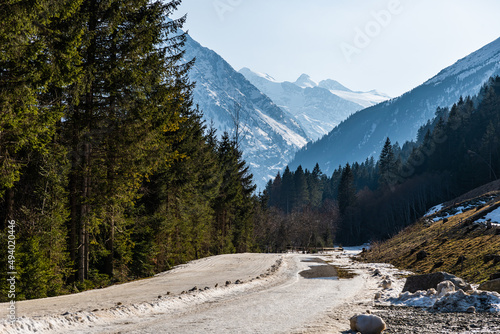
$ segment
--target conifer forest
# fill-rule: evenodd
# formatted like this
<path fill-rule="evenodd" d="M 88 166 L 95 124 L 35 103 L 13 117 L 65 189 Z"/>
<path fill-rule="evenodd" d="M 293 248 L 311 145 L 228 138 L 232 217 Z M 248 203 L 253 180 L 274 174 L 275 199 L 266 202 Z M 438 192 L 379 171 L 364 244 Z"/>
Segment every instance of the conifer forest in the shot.
<path fill-rule="evenodd" d="M 202 123 L 199 110 L 192 104 L 191 93 L 193 85 L 186 76 L 195 59 L 184 60 L 182 48 L 186 35 L 179 32 L 186 18 L 168 19 L 181 1 L 57 1 L 38 1 L 9 1 L 2 5 L 0 33 L 2 48 L 0 60 L 0 227 L 2 240 L 7 240 L 8 224 L 15 222 L 16 254 L 19 300 L 69 293 L 152 275 L 193 259 L 216 254 L 256 250 L 253 228 L 254 212 L 260 205 L 255 194 L 251 176 L 233 134 L 219 134 Z M 7 268 L 9 259 L 7 247 L 1 247 L 0 260 L 1 268 Z M 0 300 L 6 300 L 6 280 L 2 277 Z"/>
<path fill-rule="evenodd" d="M 0 5 L 0 172 L 0 240 L 8 240 L 10 226 L 15 226 L 17 286 L 19 300 L 68 294 L 151 276 L 192 260 L 219 254 L 251 252 L 282 252 L 286 250 L 361 244 L 370 241 L 387 239 L 422 216 L 428 208 L 500 177 L 500 77 L 492 77 L 477 96 L 463 97 L 451 108 L 437 108 L 435 117 L 422 127 L 415 142 L 394 143 L 388 137 L 379 156 L 341 166 L 330 175 L 324 174 L 318 164 L 312 171 L 298 167 L 294 172 L 288 168 L 276 175 L 259 194 L 240 147 L 238 131 L 220 133 L 202 120 L 203 111 L 193 103 L 192 92 L 196 84 L 187 75 L 197 59 L 186 59 L 183 48 L 187 35 L 181 30 L 186 18 L 170 19 L 182 1 L 54 0 L 24 1 L 9 0 Z M 6 270 L 0 272 L 0 302 L 7 301 Z M 11 260 L 8 247 L 0 248 L 0 268 L 7 268 Z"/>

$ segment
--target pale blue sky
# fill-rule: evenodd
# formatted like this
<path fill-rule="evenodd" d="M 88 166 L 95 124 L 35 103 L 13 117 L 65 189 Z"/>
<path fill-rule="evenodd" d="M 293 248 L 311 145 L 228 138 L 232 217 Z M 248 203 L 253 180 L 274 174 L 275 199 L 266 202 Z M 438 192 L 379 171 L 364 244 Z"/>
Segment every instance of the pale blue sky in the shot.
<path fill-rule="evenodd" d="M 248 67 L 255 71 L 267 73 L 280 81 L 294 81 L 302 73 L 308 73 L 313 80 L 334 79 L 354 90 L 367 90 L 376 89 L 393 96 L 397 96 L 419 85 L 459 59 L 500 37 L 500 1 L 495 0 L 267 0 L 185 0 L 175 16 L 188 13 L 188 21 L 185 27 L 198 42 L 220 54 L 237 70 L 243 67 Z"/>

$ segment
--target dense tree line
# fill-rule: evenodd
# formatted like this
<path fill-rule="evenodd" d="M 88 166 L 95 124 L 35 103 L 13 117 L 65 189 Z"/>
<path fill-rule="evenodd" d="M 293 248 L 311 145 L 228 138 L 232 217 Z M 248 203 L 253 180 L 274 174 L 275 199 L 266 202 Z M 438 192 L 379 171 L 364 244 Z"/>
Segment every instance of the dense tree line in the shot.
<path fill-rule="evenodd" d="M 180 5 L 180 1 L 157 1 L 43 0 L 39 1 L 8 1 L 2 5 L 0 34 L 0 239 L 6 242 L 8 222 L 15 221 L 16 250 L 15 257 L 17 299 L 51 296 L 151 275 L 183 262 L 209 255 L 255 249 L 254 216 L 260 205 L 254 194 L 252 179 L 235 139 L 226 133 L 220 136 L 203 125 L 199 110 L 193 107 L 191 97 L 193 85 L 186 76 L 194 61 L 183 60 L 183 48 L 186 35 L 179 32 L 186 18 L 171 20 L 167 18 Z M 2 241 L 0 264 L 5 269 L 9 261 L 7 245 Z M 6 301 L 6 270 L 2 270 L 0 301 Z"/>
<path fill-rule="evenodd" d="M 476 97 L 461 98 L 452 108 L 437 108 L 435 118 L 420 128 L 416 142 L 406 142 L 403 147 L 387 138 L 377 162 L 371 157 L 364 162 L 338 167 L 329 178 L 322 174 L 317 164 L 313 174 L 299 167 L 295 173 L 287 170 L 268 183 L 266 190 L 269 196 L 268 206 L 282 214 L 285 227 L 293 220 L 293 215 L 301 212 L 304 207 L 313 208 L 318 213 L 324 213 L 320 203 L 334 203 L 338 211 L 332 224 L 336 227 L 335 241 L 346 244 L 359 244 L 370 240 L 387 238 L 421 217 L 430 206 L 449 200 L 459 195 L 498 178 L 500 169 L 500 77 L 489 79 Z M 310 232 L 308 225 L 302 225 L 303 234 Z"/>

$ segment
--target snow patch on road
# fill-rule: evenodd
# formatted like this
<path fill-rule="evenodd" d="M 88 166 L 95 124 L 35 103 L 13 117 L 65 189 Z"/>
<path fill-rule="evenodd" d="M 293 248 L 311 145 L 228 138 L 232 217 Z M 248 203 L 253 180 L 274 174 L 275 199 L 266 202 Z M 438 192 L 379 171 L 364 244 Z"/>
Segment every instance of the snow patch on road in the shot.
<path fill-rule="evenodd" d="M 0 322 L 0 333 L 10 334 L 23 333 L 64 333 L 73 332 L 98 333 L 91 328 L 109 326 L 126 322 L 138 322 L 144 317 L 167 313 L 179 313 L 196 306 L 217 301 L 270 285 L 281 279 L 280 275 L 274 275 L 282 266 L 286 267 L 281 258 L 273 265 L 258 276 L 246 282 L 237 281 L 233 283 L 228 281 L 224 286 L 213 288 L 203 288 L 179 295 L 167 296 L 158 296 L 158 300 L 127 305 L 119 303 L 115 307 L 91 311 L 67 312 L 61 315 L 39 316 L 30 317 L 22 316 L 18 318 L 13 323 L 6 320 Z M 213 258 L 192 261 L 191 264 L 181 265 L 171 271 L 157 275 L 171 275 L 187 267 L 207 262 Z M 75 304 L 79 296 L 75 295 Z"/>
<path fill-rule="evenodd" d="M 224 297 L 245 292 L 256 287 L 262 286 L 269 283 L 274 278 L 267 278 L 269 279 L 257 280 L 244 284 L 231 284 L 230 286 L 176 296 L 161 298 L 153 302 L 128 305 L 120 305 L 107 310 L 98 310 L 91 312 L 81 312 L 69 313 L 61 315 L 29 318 L 25 317 L 20 317 L 12 324 L 6 321 L 0 325 L 0 331 L 7 334 L 24 333 L 66 333 L 70 331 L 74 331 L 82 328 L 90 328 L 96 326 L 103 326 L 126 320 L 133 321 L 147 315 L 166 313 L 166 312 L 173 313 L 181 311 L 187 308 L 215 301 Z"/>

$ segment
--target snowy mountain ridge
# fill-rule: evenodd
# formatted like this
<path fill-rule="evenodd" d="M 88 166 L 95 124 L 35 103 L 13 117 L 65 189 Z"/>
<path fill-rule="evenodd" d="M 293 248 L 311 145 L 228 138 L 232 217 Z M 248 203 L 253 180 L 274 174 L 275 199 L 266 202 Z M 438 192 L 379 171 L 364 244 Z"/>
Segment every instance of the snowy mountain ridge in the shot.
<path fill-rule="evenodd" d="M 415 139 L 419 128 L 429 120 L 433 118 L 438 107 L 449 107 L 458 101 L 460 97 L 475 96 L 491 76 L 500 75 L 500 39 L 496 40 L 445 69 L 423 84 L 399 97 L 362 110 L 352 115 L 319 141 L 309 144 L 299 151 L 290 165 L 291 168 L 301 165 L 305 168 L 312 168 L 317 161 L 324 172 L 331 172 L 341 164 L 356 162 L 362 162 L 368 157 L 373 156 L 377 158 L 386 138 L 389 137 L 393 143 L 398 142 L 402 144 L 406 141 Z"/>
<path fill-rule="evenodd" d="M 445 81 L 449 77 L 456 76 L 458 80 L 463 81 L 472 75 L 486 67 L 489 69 L 485 72 L 485 76 L 489 77 L 497 73 L 500 68 L 500 38 L 473 53 L 473 54 L 459 60 L 453 65 L 443 70 L 438 74 L 427 82 L 427 84 L 434 85 L 438 85 Z"/>
<path fill-rule="evenodd" d="M 354 92 L 333 79 L 324 80 L 318 83 L 311 79 L 309 75 L 303 74 L 294 82 L 279 82 L 269 75 L 256 72 L 244 67 L 239 72 L 245 76 L 251 83 L 268 96 L 279 106 L 293 115 L 311 141 L 318 140 L 350 115 L 364 108 L 387 100 L 389 96 L 375 92 Z"/>

